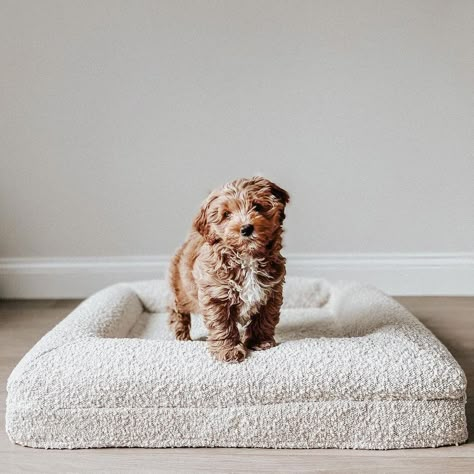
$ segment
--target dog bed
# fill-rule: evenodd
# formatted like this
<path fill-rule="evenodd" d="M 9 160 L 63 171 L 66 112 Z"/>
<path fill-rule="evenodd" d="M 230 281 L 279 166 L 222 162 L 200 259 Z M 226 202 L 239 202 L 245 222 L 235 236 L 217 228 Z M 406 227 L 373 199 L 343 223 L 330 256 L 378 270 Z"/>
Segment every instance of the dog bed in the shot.
<path fill-rule="evenodd" d="M 277 329 L 278 346 L 263 352 L 253 352 L 241 364 L 227 364 L 213 360 L 206 347 L 206 332 L 200 317 L 193 317 L 192 341 L 175 341 L 167 327 L 166 305 L 169 294 L 165 282 L 153 281 L 114 285 L 90 297 L 36 344 L 24 357 L 9 377 L 6 419 L 7 431 L 12 441 L 22 445 L 41 448 L 143 447 L 227 447 L 383 449 L 429 447 L 462 443 L 467 439 L 465 412 L 466 376 L 446 348 L 408 311 L 377 289 L 356 283 L 330 283 L 309 279 L 288 279 L 281 321 Z"/>

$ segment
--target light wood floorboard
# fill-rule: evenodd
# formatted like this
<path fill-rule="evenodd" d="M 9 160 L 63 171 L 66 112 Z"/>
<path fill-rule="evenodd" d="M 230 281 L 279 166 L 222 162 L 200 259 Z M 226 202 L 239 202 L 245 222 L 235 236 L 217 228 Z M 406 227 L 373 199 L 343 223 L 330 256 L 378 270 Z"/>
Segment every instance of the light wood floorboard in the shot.
<path fill-rule="evenodd" d="M 25 472 L 182 472 L 314 472 L 319 471 L 342 472 L 365 472 L 474 473 L 474 442 L 469 442 L 463 446 L 452 447 L 389 451 L 322 450 L 281 450 L 216 448 L 212 449 L 101 449 L 68 451 L 40 450 L 16 446 L 10 442 L 3 427 L 0 433 L 0 472 L 10 473 Z M 469 431 L 474 434 L 474 297 L 396 297 L 399 301 L 414 313 L 449 349 L 463 368 L 468 378 L 468 397 L 467 410 Z M 0 423 L 4 428 L 6 388 L 7 377 L 19 360 L 39 338 L 60 321 L 77 305 L 80 301 L 29 300 L 0 302 Z"/>

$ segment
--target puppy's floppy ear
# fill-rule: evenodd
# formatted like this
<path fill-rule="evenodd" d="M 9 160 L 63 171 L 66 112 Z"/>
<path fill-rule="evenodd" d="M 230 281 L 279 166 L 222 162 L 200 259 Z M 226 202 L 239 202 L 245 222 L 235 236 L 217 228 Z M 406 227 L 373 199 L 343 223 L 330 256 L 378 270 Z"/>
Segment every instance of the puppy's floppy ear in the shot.
<path fill-rule="evenodd" d="M 276 184 L 268 180 L 266 180 L 268 186 L 269 186 L 271 194 L 283 205 L 279 212 L 279 217 L 280 225 L 282 224 L 286 216 L 284 210 L 290 199 L 288 192 Z"/>
<path fill-rule="evenodd" d="M 287 191 L 272 182 L 269 182 L 271 193 L 284 205 L 288 204 L 290 197 Z"/>
<path fill-rule="evenodd" d="M 203 236 L 210 244 L 214 243 L 218 240 L 216 236 L 210 232 L 210 225 L 208 219 L 208 213 L 211 202 L 215 199 L 215 196 L 211 197 L 211 196 L 203 202 L 198 213 L 193 222 L 193 229 Z"/>
<path fill-rule="evenodd" d="M 288 204 L 290 197 L 287 191 L 282 188 L 273 182 L 265 178 L 259 176 L 255 176 L 250 180 L 254 183 L 270 189 L 271 194 L 274 196 L 284 205 Z"/>
<path fill-rule="evenodd" d="M 206 236 L 208 227 L 207 216 L 207 208 L 206 203 L 203 203 L 198 213 L 193 222 L 193 229 L 200 233 L 201 235 Z"/>

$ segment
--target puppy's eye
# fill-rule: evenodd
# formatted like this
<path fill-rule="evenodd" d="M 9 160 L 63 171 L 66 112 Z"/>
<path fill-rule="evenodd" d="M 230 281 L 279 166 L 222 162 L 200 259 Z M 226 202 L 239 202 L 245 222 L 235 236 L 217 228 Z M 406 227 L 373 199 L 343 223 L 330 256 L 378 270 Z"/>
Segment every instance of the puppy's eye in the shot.
<path fill-rule="evenodd" d="M 222 213 L 224 219 L 228 219 L 229 218 L 231 214 L 230 211 L 224 211 L 223 214 Z"/>
<path fill-rule="evenodd" d="M 253 210 L 254 210 L 259 213 L 264 211 L 262 210 L 264 210 L 262 205 L 258 203 L 253 203 Z"/>

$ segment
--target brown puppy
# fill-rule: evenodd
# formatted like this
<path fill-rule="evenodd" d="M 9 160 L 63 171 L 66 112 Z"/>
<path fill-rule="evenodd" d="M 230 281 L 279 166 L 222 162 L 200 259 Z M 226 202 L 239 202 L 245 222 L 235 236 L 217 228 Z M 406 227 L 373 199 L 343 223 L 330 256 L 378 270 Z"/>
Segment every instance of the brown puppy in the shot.
<path fill-rule="evenodd" d="M 170 282 L 173 298 L 170 308 L 169 322 L 178 340 L 190 340 L 190 313 L 201 313 L 209 332 L 208 343 L 210 351 L 219 361 L 240 362 L 246 357 L 247 349 L 264 350 L 275 346 L 274 331 L 279 319 L 285 273 L 285 258 L 281 256 L 284 209 L 290 198 L 287 192 L 267 179 L 255 177 L 250 179 L 237 179 L 212 192 L 204 202 L 195 220 L 189 237 L 173 258 L 170 269 Z M 237 324 L 245 327 L 243 342 L 241 342 Z"/>

